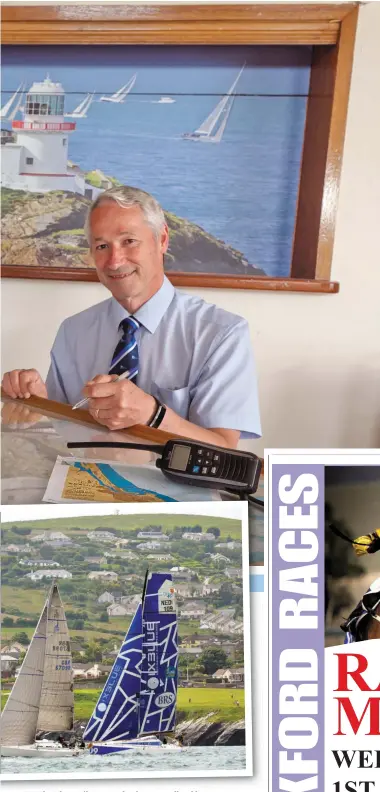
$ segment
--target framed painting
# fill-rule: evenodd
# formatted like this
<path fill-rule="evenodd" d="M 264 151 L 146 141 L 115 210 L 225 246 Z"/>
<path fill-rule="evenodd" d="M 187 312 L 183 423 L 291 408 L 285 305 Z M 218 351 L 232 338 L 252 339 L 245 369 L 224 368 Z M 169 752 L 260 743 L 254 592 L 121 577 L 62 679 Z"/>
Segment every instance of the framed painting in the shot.
<path fill-rule="evenodd" d="M 170 243 L 164 270 L 175 285 L 301 291 L 337 292 L 339 284 L 329 281 L 342 152 L 357 12 L 356 4 L 288 6 L 172 6 L 83 5 L 67 6 L 3 6 L 2 178 L 2 249 L 3 276 L 97 281 L 83 225 L 91 202 L 103 191 L 122 183 L 137 186 L 153 194 L 164 208 L 170 234 Z"/>

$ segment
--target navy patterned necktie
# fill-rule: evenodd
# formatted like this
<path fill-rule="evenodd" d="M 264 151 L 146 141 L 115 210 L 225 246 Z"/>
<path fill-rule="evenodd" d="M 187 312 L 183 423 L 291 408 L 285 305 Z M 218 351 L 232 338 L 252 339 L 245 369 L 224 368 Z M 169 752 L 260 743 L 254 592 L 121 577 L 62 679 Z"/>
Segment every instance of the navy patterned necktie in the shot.
<path fill-rule="evenodd" d="M 137 342 L 135 336 L 135 332 L 140 327 L 139 323 L 134 317 L 130 316 L 120 322 L 119 329 L 122 329 L 122 336 L 115 349 L 109 371 L 109 374 L 115 374 L 119 376 L 128 371 L 128 375 L 126 378 L 135 383 L 137 378 L 139 366 L 139 359 Z"/>

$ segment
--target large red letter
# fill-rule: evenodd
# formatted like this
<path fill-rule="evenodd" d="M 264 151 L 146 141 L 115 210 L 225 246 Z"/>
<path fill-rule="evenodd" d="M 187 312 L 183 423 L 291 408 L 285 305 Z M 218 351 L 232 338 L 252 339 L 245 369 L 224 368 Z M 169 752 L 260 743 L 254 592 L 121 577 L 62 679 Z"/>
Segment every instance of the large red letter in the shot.
<path fill-rule="evenodd" d="M 365 735 L 380 736 L 380 698 L 370 697 L 368 700 L 360 718 L 357 717 L 353 707 L 349 698 L 345 697 L 343 698 L 335 698 L 338 702 L 338 731 L 333 734 L 340 736 L 347 734 L 341 730 L 341 713 L 343 708 L 349 722 L 351 728 L 356 735 L 357 733 L 367 710 L 369 707 L 370 717 L 370 731 Z"/>
<path fill-rule="evenodd" d="M 362 673 L 366 671 L 368 664 L 366 657 L 360 654 L 341 654 L 335 653 L 338 659 L 338 686 L 334 691 L 347 692 L 351 690 L 348 686 L 348 676 L 351 676 L 356 685 L 361 691 L 372 692 L 372 687 L 371 689 L 362 677 Z M 349 657 L 357 658 L 357 668 L 351 671 L 348 670 L 348 659 Z M 373 690 L 380 690 L 380 684 L 379 686 Z"/>

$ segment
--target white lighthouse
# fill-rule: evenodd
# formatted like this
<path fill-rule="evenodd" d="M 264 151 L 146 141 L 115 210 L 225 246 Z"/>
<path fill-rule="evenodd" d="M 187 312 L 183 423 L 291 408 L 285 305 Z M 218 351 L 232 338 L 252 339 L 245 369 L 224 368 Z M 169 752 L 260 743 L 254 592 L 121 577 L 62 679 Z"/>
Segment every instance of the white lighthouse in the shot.
<path fill-rule="evenodd" d="M 2 151 L 2 185 L 8 187 L 33 192 L 48 192 L 52 190 L 63 190 L 84 195 L 92 192 L 90 186 L 85 183 L 82 175 L 68 166 L 68 146 L 69 136 L 76 128 L 75 122 L 65 122 L 64 111 L 65 91 L 60 83 L 55 83 L 47 76 L 43 81 L 33 83 L 26 96 L 23 121 L 12 120 L 13 142 L 6 142 Z"/>

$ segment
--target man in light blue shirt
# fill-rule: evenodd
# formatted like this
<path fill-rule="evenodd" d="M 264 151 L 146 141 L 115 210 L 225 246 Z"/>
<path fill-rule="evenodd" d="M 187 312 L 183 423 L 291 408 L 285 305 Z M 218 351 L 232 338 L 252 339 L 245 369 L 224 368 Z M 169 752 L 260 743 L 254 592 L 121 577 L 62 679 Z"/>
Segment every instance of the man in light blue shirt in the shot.
<path fill-rule="evenodd" d="M 136 188 L 112 188 L 101 194 L 90 209 L 87 226 L 91 251 L 99 278 L 112 294 L 111 298 L 65 320 L 60 327 L 51 352 L 51 364 L 45 384 L 36 370 L 15 370 L 4 375 L 3 388 L 13 398 L 27 397 L 32 394 L 71 404 L 76 403 L 83 395 L 89 399 L 89 410 L 98 422 L 114 430 L 137 424 L 157 425 L 156 416 L 160 416 L 160 428 L 172 433 L 214 444 L 236 447 L 239 437 L 259 437 L 260 429 L 256 377 L 247 321 L 193 296 L 177 291 L 164 275 L 164 254 L 168 247 L 168 231 L 162 209 L 152 196 Z M 138 349 L 138 373 L 136 382 L 116 379 L 109 371 L 115 347 L 121 335 L 120 322 L 131 315 L 140 323 L 135 335 Z"/>

